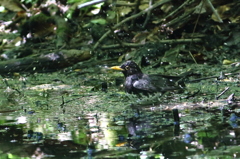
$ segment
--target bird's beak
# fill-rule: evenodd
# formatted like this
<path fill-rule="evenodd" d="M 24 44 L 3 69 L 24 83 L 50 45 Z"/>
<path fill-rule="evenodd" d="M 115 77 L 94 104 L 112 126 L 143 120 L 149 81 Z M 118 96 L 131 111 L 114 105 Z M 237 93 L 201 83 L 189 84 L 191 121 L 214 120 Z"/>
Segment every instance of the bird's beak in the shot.
<path fill-rule="evenodd" d="M 125 70 L 120 67 L 118 66 L 113 66 L 112 68 L 111 66 L 111 69 L 116 70 L 122 71 Z"/>

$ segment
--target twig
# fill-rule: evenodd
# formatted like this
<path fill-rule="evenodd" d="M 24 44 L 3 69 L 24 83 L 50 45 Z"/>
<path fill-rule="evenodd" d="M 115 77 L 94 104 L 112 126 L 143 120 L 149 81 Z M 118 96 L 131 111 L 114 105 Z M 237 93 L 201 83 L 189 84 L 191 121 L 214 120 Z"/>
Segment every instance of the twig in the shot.
<path fill-rule="evenodd" d="M 102 49 L 108 49 L 122 47 L 122 46 L 127 47 L 140 47 L 146 44 L 138 43 L 124 43 L 124 42 L 120 45 L 121 44 L 105 45 L 101 46 Z M 174 42 L 174 44 L 179 43 L 188 43 L 193 41 L 194 42 L 200 42 L 203 40 L 198 38 L 197 38 L 195 39 L 182 39 L 166 40 L 161 40 L 157 42 L 160 43 L 165 43 L 163 44 L 169 43 L 173 44 Z"/>
<path fill-rule="evenodd" d="M 101 3 L 107 1 L 105 0 L 93 0 L 79 5 L 78 6 L 77 8 L 79 9 L 82 8 L 96 4 Z"/>
<path fill-rule="evenodd" d="M 162 19 L 167 19 L 169 17 L 173 15 L 182 8 L 190 2 L 190 0 L 188 0 L 186 1 L 175 10 L 169 14 L 165 17 Z"/>
<path fill-rule="evenodd" d="M 185 13 L 180 16 L 179 16 L 174 19 L 170 21 L 165 24 L 167 26 L 165 27 L 174 26 L 179 26 L 179 24 L 177 25 L 176 23 L 182 22 L 186 22 L 185 19 L 189 19 L 191 15 L 194 11 L 196 9 L 193 8 L 191 9 Z"/>
<path fill-rule="evenodd" d="M 210 1 L 211 0 L 205 0 L 205 1 L 207 4 L 211 9 L 213 13 L 216 17 L 218 21 L 218 22 L 223 23 L 223 22 L 216 10 Z"/>
<path fill-rule="evenodd" d="M 151 9 L 148 13 L 147 11 L 147 15 L 143 25 L 143 28 L 145 28 L 150 18 L 151 14 Z M 152 6 L 153 2 L 153 0 L 149 0 L 149 7 Z"/>
<path fill-rule="evenodd" d="M 169 14 L 165 17 L 160 19 L 157 24 L 159 24 L 163 21 L 164 21 L 169 17 L 173 15 L 181 9 L 186 5 L 190 3 L 190 0 L 188 0 L 186 1 L 175 10 Z M 174 18 L 173 20 L 167 23 L 167 25 L 170 24 L 172 24 L 172 22 L 176 21 Z M 179 17 L 176 18 L 179 19 L 177 20 L 182 19 L 180 17 L 183 17 L 183 15 Z M 186 16 L 184 13 L 184 17 Z"/>
<path fill-rule="evenodd" d="M 198 82 L 202 80 L 204 80 L 214 78 L 219 78 L 219 76 L 208 76 L 210 77 L 205 77 L 192 80 L 186 82 L 189 83 L 191 83 Z M 228 77 L 229 76 L 237 75 L 240 73 L 227 73 L 224 75 Z"/>
<path fill-rule="evenodd" d="M 205 77 L 192 80 L 186 82 L 186 83 L 190 83 L 199 82 L 199 81 L 213 78 L 218 78 L 220 76 L 208 76 L 210 77 Z"/>
<path fill-rule="evenodd" d="M 63 108 L 65 103 L 64 98 L 62 95 L 62 103 L 61 106 L 60 104 L 61 108 Z"/>
<path fill-rule="evenodd" d="M 124 1 L 117 1 L 116 4 L 116 6 L 130 6 L 131 7 L 132 6 L 136 6 L 136 3 L 127 3 Z M 147 4 L 147 2 L 142 2 L 139 4 Z"/>
<path fill-rule="evenodd" d="M 217 100 L 230 89 L 229 88 L 228 86 L 227 88 L 224 88 L 226 89 L 222 91 L 216 98 L 216 100 Z"/>
<path fill-rule="evenodd" d="M 159 2 L 140 12 L 127 18 L 123 20 L 119 23 L 114 26 L 113 29 L 116 29 L 117 28 L 128 21 L 129 21 L 142 15 L 148 12 L 149 11 L 154 9 L 159 6 L 168 2 L 171 2 L 171 0 L 163 0 Z M 106 32 L 96 43 L 93 48 L 94 51 L 103 40 L 104 39 L 111 33 L 111 30 L 110 30 Z"/>

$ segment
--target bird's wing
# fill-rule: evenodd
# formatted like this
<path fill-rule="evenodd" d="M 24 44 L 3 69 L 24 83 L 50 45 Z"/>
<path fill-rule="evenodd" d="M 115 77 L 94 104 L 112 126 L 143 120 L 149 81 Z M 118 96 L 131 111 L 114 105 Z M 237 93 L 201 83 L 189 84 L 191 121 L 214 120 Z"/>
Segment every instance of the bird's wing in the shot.
<path fill-rule="evenodd" d="M 179 80 L 181 80 L 181 77 L 175 76 L 171 76 L 155 74 L 151 74 L 150 77 L 152 85 L 154 85 L 158 91 L 162 91 L 163 92 L 167 91 L 171 91 L 180 89 L 185 86 L 183 82 L 178 83 Z"/>
<path fill-rule="evenodd" d="M 149 75 L 151 76 L 145 75 L 144 74 L 142 78 L 137 80 L 133 83 L 133 87 L 140 90 L 144 90 L 150 92 L 158 92 L 158 91 L 162 92 L 175 90 L 179 88 L 175 83 L 175 81 L 177 81 L 175 77 L 173 75 L 173 78 L 168 77 L 168 78 L 158 75 Z"/>
<path fill-rule="evenodd" d="M 148 76 L 143 76 L 142 78 L 137 80 L 133 83 L 133 87 L 140 90 L 144 90 L 150 92 L 154 92 L 158 91 L 156 87 L 155 87 L 151 81 Z"/>
<path fill-rule="evenodd" d="M 139 79 L 141 80 L 136 81 L 133 83 L 133 87 L 140 90 L 144 90 L 150 92 L 156 92 L 157 91 L 156 87 L 155 87 L 148 81 L 143 79 Z"/>

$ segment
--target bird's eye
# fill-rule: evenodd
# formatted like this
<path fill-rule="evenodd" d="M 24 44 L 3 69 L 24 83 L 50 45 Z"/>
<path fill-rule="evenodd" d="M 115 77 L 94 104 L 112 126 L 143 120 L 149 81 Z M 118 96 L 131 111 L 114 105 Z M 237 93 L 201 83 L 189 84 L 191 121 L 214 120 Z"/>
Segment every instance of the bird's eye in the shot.
<path fill-rule="evenodd" d="M 125 69 L 128 70 L 129 68 L 129 66 L 126 66 Z"/>

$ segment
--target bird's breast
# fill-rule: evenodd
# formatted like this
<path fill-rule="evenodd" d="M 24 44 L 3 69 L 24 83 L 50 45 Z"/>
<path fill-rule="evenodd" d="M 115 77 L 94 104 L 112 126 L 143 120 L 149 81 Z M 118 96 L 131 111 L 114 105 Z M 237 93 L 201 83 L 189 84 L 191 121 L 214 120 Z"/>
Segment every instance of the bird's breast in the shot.
<path fill-rule="evenodd" d="M 130 76 L 126 78 L 125 83 L 125 91 L 129 93 L 131 93 L 133 89 L 133 83 L 137 80 L 131 77 L 133 76 Z"/>

